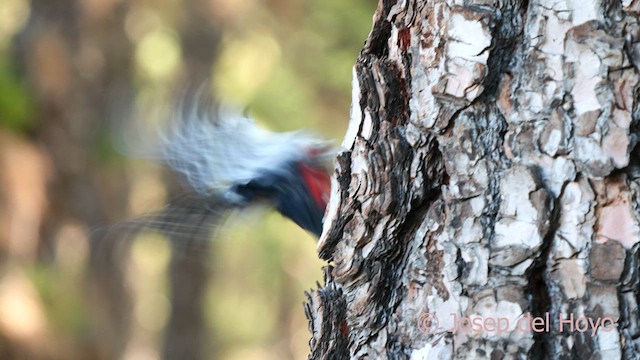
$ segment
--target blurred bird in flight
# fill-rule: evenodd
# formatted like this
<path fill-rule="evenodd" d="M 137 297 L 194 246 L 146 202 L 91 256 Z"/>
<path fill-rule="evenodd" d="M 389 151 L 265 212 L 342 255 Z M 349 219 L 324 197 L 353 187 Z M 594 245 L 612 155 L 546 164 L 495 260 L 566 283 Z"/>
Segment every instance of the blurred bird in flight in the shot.
<path fill-rule="evenodd" d="M 194 105 L 182 108 L 178 121 L 160 134 L 160 156 L 163 162 L 185 179 L 190 188 L 203 199 L 211 199 L 211 207 L 220 206 L 241 208 L 263 200 L 274 205 L 276 210 L 304 229 L 319 237 L 322 231 L 322 221 L 330 190 L 330 181 L 326 165 L 332 154 L 328 143 L 304 131 L 277 133 L 261 128 L 250 118 L 237 112 L 220 107 L 201 109 Z"/>
<path fill-rule="evenodd" d="M 307 131 L 273 132 L 258 126 L 252 119 L 238 111 L 200 100 L 183 100 L 172 112 L 167 124 L 143 130 L 125 131 L 129 139 L 122 139 L 120 148 L 124 153 L 137 157 L 149 158 L 160 162 L 177 174 L 188 191 L 180 196 L 169 196 L 172 200 L 160 211 L 118 223 L 94 238 L 105 240 L 112 237 L 123 238 L 147 229 L 156 230 L 172 238 L 174 246 L 193 247 L 193 240 L 206 240 L 210 235 L 210 229 L 218 225 L 223 216 L 233 210 L 241 210 L 256 204 L 268 204 L 302 228 L 319 237 L 322 231 L 322 221 L 330 191 L 328 164 L 334 155 L 328 140 L 323 140 Z"/>

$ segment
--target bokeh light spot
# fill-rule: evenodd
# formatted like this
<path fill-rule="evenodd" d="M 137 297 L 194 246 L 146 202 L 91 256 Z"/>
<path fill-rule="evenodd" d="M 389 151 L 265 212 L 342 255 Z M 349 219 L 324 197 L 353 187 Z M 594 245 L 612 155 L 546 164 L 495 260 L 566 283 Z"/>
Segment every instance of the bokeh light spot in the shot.
<path fill-rule="evenodd" d="M 240 39 L 229 37 L 224 41 L 223 51 L 217 65 L 215 87 L 218 93 L 223 94 L 240 103 L 247 103 L 255 93 L 271 76 L 281 57 L 281 50 L 279 44 L 268 32 L 252 33 L 246 39 Z"/>
<path fill-rule="evenodd" d="M 152 80 L 160 81 L 169 79 L 177 70 L 180 63 L 181 52 L 179 43 L 175 36 L 172 32 L 161 29 L 149 32 L 143 36 L 136 50 L 136 61 L 142 72 Z"/>

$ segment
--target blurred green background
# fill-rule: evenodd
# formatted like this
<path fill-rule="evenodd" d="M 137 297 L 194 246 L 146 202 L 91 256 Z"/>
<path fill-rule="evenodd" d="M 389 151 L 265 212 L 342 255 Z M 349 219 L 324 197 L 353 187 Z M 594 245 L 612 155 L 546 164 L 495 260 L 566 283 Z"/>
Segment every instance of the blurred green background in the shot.
<path fill-rule="evenodd" d="M 128 241 L 120 232 L 108 239 L 94 236 L 98 229 L 157 210 L 178 191 L 176 181 L 156 164 L 124 157 L 112 145 L 113 122 L 128 121 L 134 113 L 150 118 L 158 117 L 179 90 L 210 83 L 214 97 L 243 106 L 264 126 L 280 131 L 309 128 L 338 143 L 347 127 L 352 67 L 369 31 L 376 1 L 370 0 L 0 0 L 0 359 L 306 359 L 310 335 L 303 309 L 304 293 L 321 281 L 321 265 L 315 251 L 315 239 L 279 215 L 264 208 L 234 214 L 218 224 L 206 243 L 194 245 L 171 234 L 146 230 Z"/>

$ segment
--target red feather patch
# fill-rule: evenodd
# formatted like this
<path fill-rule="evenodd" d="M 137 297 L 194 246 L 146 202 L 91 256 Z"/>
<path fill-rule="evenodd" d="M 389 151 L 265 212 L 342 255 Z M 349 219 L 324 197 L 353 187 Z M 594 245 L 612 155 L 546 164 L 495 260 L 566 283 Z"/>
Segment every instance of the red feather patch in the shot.
<path fill-rule="evenodd" d="M 299 162 L 300 173 L 311 194 L 311 195 L 318 207 L 324 210 L 327 204 L 330 192 L 330 179 L 328 174 L 321 169 L 307 164 L 303 162 Z"/>

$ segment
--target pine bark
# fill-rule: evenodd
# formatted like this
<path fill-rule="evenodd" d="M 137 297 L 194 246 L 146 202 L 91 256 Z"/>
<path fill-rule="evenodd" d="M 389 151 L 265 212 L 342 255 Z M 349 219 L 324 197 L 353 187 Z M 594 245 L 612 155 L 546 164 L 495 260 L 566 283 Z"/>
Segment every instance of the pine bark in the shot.
<path fill-rule="evenodd" d="M 640 1 L 526 1 L 380 0 L 373 27 L 354 68 L 352 109 L 349 127 L 336 162 L 333 188 L 318 249 L 321 258 L 331 261 L 325 272 L 325 285 L 309 294 L 306 309 L 312 333 L 310 359 L 622 358 L 640 358 L 639 270 L 640 260 L 639 133 Z M 504 331 L 451 329 L 455 319 L 507 319 L 510 327 Z M 591 319 L 611 318 L 612 326 L 597 331 L 568 329 L 569 317 Z M 527 314 L 547 321 L 541 332 L 515 326 Z"/>

